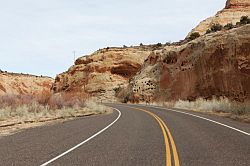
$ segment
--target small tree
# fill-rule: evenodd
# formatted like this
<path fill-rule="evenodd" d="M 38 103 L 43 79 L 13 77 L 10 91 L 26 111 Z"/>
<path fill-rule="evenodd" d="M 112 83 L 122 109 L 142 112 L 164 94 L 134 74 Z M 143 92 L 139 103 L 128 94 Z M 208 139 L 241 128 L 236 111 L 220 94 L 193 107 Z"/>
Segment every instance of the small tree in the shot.
<path fill-rule="evenodd" d="M 191 40 L 193 40 L 201 36 L 200 35 L 198 32 L 195 32 L 191 34 L 189 38 Z"/>
<path fill-rule="evenodd" d="M 242 16 L 240 20 L 240 23 L 243 25 L 250 24 L 250 18 L 249 20 L 248 16 Z"/>
<path fill-rule="evenodd" d="M 214 32 L 221 31 L 223 27 L 222 25 L 218 24 L 213 24 L 211 28 L 211 31 Z"/>
<path fill-rule="evenodd" d="M 233 28 L 234 27 L 232 23 L 229 23 L 225 25 L 224 28 L 224 29 L 229 30 Z"/>

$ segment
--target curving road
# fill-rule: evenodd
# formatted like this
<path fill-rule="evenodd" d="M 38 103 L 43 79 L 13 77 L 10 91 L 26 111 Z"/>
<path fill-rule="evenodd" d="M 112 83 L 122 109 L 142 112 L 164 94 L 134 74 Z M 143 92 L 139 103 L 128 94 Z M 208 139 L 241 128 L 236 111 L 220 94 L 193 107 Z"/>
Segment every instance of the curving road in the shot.
<path fill-rule="evenodd" d="M 114 104 L 106 104 L 117 109 L 111 114 L 80 118 L 62 123 L 34 128 L 22 131 L 13 135 L 0 138 L 0 165 L 6 166 L 21 165 L 27 166 L 32 165 L 75 165 L 98 166 L 164 166 L 168 165 L 207 166 L 250 166 L 250 125 L 238 122 L 225 118 L 180 110 L 169 110 L 159 107 L 136 105 Z"/>

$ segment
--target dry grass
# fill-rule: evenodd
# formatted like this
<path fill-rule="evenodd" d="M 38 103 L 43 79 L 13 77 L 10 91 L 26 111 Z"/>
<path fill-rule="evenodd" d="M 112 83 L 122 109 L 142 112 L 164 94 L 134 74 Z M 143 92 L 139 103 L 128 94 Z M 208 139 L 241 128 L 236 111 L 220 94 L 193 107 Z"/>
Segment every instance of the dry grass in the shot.
<path fill-rule="evenodd" d="M 175 103 L 174 107 L 179 108 L 189 109 L 197 111 L 210 112 L 219 112 L 230 113 L 238 115 L 250 114 L 250 103 L 246 102 L 247 103 L 243 103 L 233 102 L 231 101 L 226 98 L 217 99 L 207 100 L 200 98 L 195 101 L 184 101 L 180 100 Z"/>
<path fill-rule="evenodd" d="M 180 100 L 176 102 L 175 103 L 173 107 L 183 109 L 192 110 L 201 112 L 216 113 L 221 113 L 225 115 L 234 119 L 241 120 L 246 122 L 250 122 L 250 102 L 241 103 L 237 102 L 230 101 L 230 100 L 226 98 L 222 98 L 218 99 L 207 100 L 200 98 L 195 101 L 186 101 Z"/>
<path fill-rule="evenodd" d="M 47 120 L 60 119 L 75 117 L 93 114 L 97 114 L 104 113 L 111 110 L 109 108 L 87 99 L 82 95 L 76 95 L 67 93 L 61 93 L 63 94 L 58 94 L 50 96 L 50 94 L 44 94 L 37 97 L 25 95 L 17 95 L 19 96 L 12 95 L 8 95 L 0 97 L 0 127 L 9 124 L 17 124 L 29 122 L 39 122 Z"/>

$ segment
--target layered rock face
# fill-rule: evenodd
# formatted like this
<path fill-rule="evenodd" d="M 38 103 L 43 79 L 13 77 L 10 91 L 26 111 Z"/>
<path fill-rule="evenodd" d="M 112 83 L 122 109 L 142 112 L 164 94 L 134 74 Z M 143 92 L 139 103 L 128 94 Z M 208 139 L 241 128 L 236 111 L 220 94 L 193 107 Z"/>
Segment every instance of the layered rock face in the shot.
<path fill-rule="evenodd" d="M 46 93 L 50 93 L 50 90 L 54 81 L 52 78 L 46 77 L 42 77 L 25 74 L 21 74 L 2 72 L 1 70 L 0 75 L 0 96 L 7 95 L 33 95 L 35 96 Z"/>
<path fill-rule="evenodd" d="M 226 9 L 233 8 L 246 8 L 250 6 L 250 1 L 248 0 L 227 0 L 226 5 L 225 9 L 226 7 Z"/>
<path fill-rule="evenodd" d="M 117 88 L 128 86 L 128 80 L 134 76 L 141 67 L 141 66 L 152 50 L 151 48 L 146 47 L 142 47 L 120 48 L 110 48 L 102 49 L 96 52 L 89 56 L 84 56 L 76 60 L 75 65 L 72 66 L 68 71 L 58 75 L 53 86 L 54 93 L 56 93 L 64 91 L 69 92 L 77 92 L 86 94 L 90 97 L 95 98 L 102 101 L 112 101 L 116 100 L 115 95 Z"/>
<path fill-rule="evenodd" d="M 67 92 L 78 92 L 101 101 L 116 101 L 117 99 L 128 100 L 133 102 L 148 101 L 160 101 L 184 99 L 190 100 L 194 100 L 200 97 L 208 98 L 224 96 L 238 101 L 250 100 L 250 25 L 246 25 L 230 30 L 223 30 L 219 32 L 204 35 L 190 42 L 187 40 L 169 46 L 159 47 L 145 46 L 125 48 L 108 48 L 99 50 L 91 55 L 79 58 L 75 63 L 68 71 L 58 75 L 52 88 L 54 93 Z M 192 32 L 198 32 L 203 35 L 214 24 L 218 23 L 224 25 L 228 23 L 236 24 L 242 16 L 250 16 L 250 9 L 249 0 L 228 0 L 225 8 L 214 16 L 207 19 L 199 24 Z"/>
<path fill-rule="evenodd" d="M 202 35 L 206 33 L 207 30 L 211 28 L 213 24 L 220 24 L 224 26 L 225 25 L 229 23 L 231 23 L 235 25 L 239 21 L 242 16 L 250 16 L 250 1 L 248 0 L 227 0 L 226 5 L 226 6 L 223 10 L 219 11 L 216 15 L 207 19 L 203 21 L 188 34 L 188 37 L 191 33 L 195 32 L 199 32 Z"/>
<path fill-rule="evenodd" d="M 208 99 L 212 98 L 213 96 L 217 97 L 224 96 L 230 99 L 239 101 L 250 100 L 250 25 L 246 25 L 239 28 L 205 35 L 184 45 L 178 46 L 170 46 L 158 51 L 154 51 L 147 59 L 141 70 L 130 82 L 130 84 L 127 89 L 130 89 L 127 94 L 127 98 L 131 101 L 135 102 L 144 101 L 157 101 L 176 100 L 180 99 L 187 100 L 194 100 L 200 97 Z"/>

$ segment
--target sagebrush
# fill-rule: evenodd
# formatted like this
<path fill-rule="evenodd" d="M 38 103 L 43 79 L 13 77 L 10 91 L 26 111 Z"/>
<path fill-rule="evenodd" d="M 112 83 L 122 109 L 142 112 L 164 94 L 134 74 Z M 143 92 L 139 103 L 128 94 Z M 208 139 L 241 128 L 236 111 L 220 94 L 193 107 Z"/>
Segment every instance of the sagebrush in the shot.
<path fill-rule="evenodd" d="M 60 118 L 73 117 L 85 114 L 89 112 L 96 113 L 94 114 L 104 113 L 108 108 L 86 98 L 85 95 L 80 94 L 64 93 L 53 95 L 48 94 L 44 94 L 40 96 L 24 95 L 7 95 L 0 97 L 0 121 L 13 120 L 13 119 L 20 122 L 33 121 L 38 121 L 45 118 Z"/>
<path fill-rule="evenodd" d="M 174 107 L 179 108 L 189 109 L 191 110 L 209 112 L 220 112 L 229 113 L 237 115 L 243 115 L 250 114 L 250 102 L 246 102 L 242 103 L 234 101 L 230 101 L 229 99 L 225 98 L 216 99 L 208 100 L 200 98 L 194 101 L 185 101 L 181 100 L 177 101 L 174 105 Z"/>

